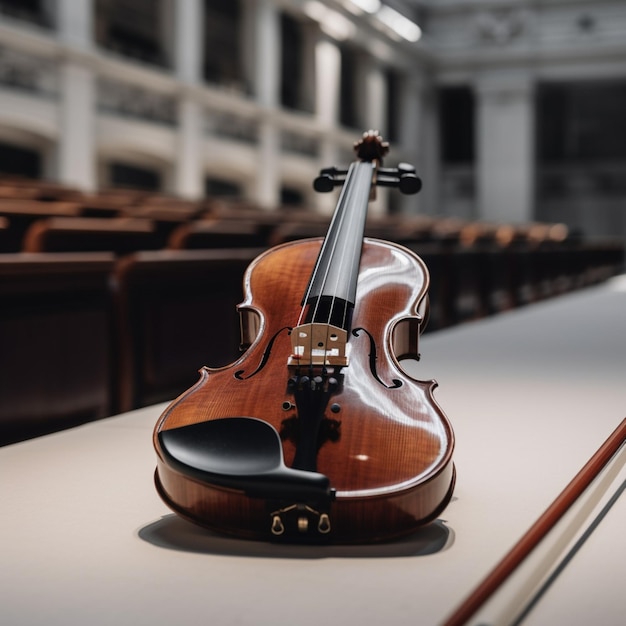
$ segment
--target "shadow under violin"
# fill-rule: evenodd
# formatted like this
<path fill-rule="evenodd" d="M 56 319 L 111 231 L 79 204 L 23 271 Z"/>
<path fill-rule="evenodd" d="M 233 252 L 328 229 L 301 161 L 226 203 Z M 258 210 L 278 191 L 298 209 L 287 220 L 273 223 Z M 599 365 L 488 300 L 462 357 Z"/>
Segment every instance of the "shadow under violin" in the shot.
<path fill-rule="evenodd" d="M 398 540 L 382 543 L 359 545 L 316 544 L 312 545 L 294 543 L 290 544 L 253 541 L 226 536 L 200 527 L 173 514 L 169 514 L 140 528 L 137 533 L 141 539 L 157 547 L 184 552 L 230 556 L 270 558 L 315 559 L 332 558 L 384 558 L 424 556 L 438 553 L 450 548 L 454 544 L 455 532 L 442 520 L 437 520 Z"/>

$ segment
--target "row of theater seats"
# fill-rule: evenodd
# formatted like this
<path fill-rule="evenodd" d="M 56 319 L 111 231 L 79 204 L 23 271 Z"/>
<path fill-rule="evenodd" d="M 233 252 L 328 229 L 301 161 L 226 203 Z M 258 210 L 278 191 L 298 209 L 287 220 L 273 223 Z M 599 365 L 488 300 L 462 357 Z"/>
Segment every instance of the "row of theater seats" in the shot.
<path fill-rule="evenodd" d="M 231 362 L 239 353 L 240 332 L 236 306 L 243 299 L 242 276 L 248 264 L 263 250 L 274 244 L 325 232 L 328 219 L 297 212 L 264 212 L 254 208 L 205 202 L 193 203 L 135 193 L 113 193 L 90 197 L 55 185 L 15 184 L 13 192 L 0 184 L 0 240 L 13 243 L 0 256 L 0 445 L 171 398 L 192 385 L 202 365 L 218 366 Z M 427 331 L 493 314 L 596 282 L 623 270 L 623 245 L 573 239 L 558 225 L 501 226 L 417 218 L 368 221 L 368 234 L 403 243 L 420 255 L 429 267 L 431 315 Z M 69 219 L 63 232 L 74 237 L 56 237 L 60 218 Z M 139 229 L 137 221 L 151 224 L 150 230 Z M 11 238 L 20 230 L 20 246 Z M 158 233 L 156 240 L 140 237 Z M 137 234 L 137 240 L 120 240 Z"/>
<path fill-rule="evenodd" d="M 309 236 L 323 236 L 328 226 L 329 217 L 312 211 L 285 209 L 267 212 L 249 203 L 208 200 L 196 202 L 136 191 L 114 190 L 91 195 L 53 184 L 9 183 L 0 181 L 0 252 L 31 252 L 108 251 L 121 255 L 138 250 L 223 248 L 232 247 L 266 247 Z M 563 243 L 568 240 L 567 228 L 561 224 L 496 225 L 419 215 L 367 218 L 366 235 L 409 245 L 420 243 L 459 244 L 464 248 L 491 247 L 501 249 L 513 246 L 545 246 Z"/>
<path fill-rule="evenodd" d="M 228 249 L 188 251 L 141 251 L 121 258 L 109 253 L 0 253 L 0 444 L 67 427 L 129 409 L 172 398 L 195 381 L 201 365 L 224 365 L 238 355 L 239 331 L 236 304 L 242 301 L 242 275 L 258 249 Z"/>

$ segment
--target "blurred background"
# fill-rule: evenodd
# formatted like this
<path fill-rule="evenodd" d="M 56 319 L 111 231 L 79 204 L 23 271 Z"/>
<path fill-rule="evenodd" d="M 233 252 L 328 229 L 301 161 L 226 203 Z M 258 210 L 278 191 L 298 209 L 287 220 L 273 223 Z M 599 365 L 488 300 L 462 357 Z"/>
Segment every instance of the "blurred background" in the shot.
<path fill-rule="evenodd" d="M 260 326 L 244 314 L 242 335 L 236 306 L 243 300 L 242 275 L 259 252 L 288 241 L 324 234 L 338 193 L 314 194 L 312 182 L 321 168 L 346 166 L 355 159 L 352 147 L 363 131 L 377 128 L 392 146 L 384 165 L 414 164 L 425 185 L 417 197 L 382 188 L 370 206 L 365 234 L 404 245 L 422 257 L 430 274 L 428 332 L 498 314 L 600 282 L 623 272 L 626 235 L 626 2 L 622 0 L 117 0 L 0 0 L 0 445 L 176 397 L 196 381 L 198 367 L 231 364 L 254 339 Z"/>
<path fill-rule="evenodd" d="M 385 193 L 371 210 L 383 214 L 420 214 L 522 223 L 532 221 L 562 222 L 589 235 L 626 237 L 626 3 L 621 0 L 384 0 L 0 0 L 0 172 L 53 180 L 88 192 L 112 187 L 139 188 L 195 200 L 206 196 L 244 198 L 268 209 L 285 206 L 330 212 L 332 201 L 311 191 L 311 180 L 319 168 L 350 162 L 352 141 L 365 129 L 376 128 L 393 144 L 389 162 L 406 161 L 415 164 L 426 185 L 418 200 Z"/>

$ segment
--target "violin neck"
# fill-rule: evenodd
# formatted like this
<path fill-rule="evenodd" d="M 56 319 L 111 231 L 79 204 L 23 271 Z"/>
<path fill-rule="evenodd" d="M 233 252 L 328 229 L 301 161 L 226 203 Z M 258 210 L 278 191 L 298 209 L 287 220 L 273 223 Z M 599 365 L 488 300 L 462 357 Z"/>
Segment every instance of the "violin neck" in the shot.
<path fill-rule="evenodd" d="M 375 168 L 375 162 L 358 161 L 351 164 L 344 184 L 327 234 L 325 238 L 315 266 L 302 305 L 311 305 L 317 303 L 343 301 L 353 308 L 356 300 L 356 290 L 365 224 Z M 324 307 L 314 307 L 321 311 L 326 310 L 322 315 L 328 320 L 328 308 Z M 313 322 L 322 321 L 313 318 Z"/>
<path fill-rule="evenodd" d="M 355 302 L 365 223 L 376 164 L 371 161 L 356 161 L 349 167 L 327 235 L 324 240 L 301 305 L 306 308 L 305 324 L 300 324 L 291 332 L 292 352 L 288 364 L 298 366 L 346 366 L 348 362 L 346 347 Z"/>

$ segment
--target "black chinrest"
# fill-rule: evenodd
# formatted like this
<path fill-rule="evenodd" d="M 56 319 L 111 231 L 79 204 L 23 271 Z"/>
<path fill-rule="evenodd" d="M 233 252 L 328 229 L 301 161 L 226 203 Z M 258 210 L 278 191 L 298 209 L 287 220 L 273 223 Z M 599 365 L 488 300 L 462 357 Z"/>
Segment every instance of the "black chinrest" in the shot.
<path fill-rule="evenodd" d="M 273 499 L 292 499 L 301 501 L 309 499 L 328 498 L 331 494 L 329 478 L 319 473 L 293 469 L 284 465 L 282 447 L 279 434 L 273 426 L 259 419 L 247 417 L 231 417 L 218 419 L 161 431 L 158 436 L 165 460 L 180 473 L 206 483 L 245 491 L 249 496 Z"/>

